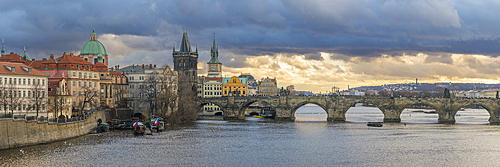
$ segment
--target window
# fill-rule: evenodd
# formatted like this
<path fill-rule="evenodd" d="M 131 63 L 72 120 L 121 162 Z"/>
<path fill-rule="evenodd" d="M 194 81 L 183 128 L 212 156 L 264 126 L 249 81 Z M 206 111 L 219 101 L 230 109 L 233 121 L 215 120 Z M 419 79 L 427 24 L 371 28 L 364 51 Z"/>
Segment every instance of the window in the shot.
<path fill-rule="evenodd" d="M 97 87 L 97 82 L 94 82 L 94 87 Z"/>
<path fill-rule="evenodd" d="M 82 73 L 80 71 L 79 76 L 80 79 L 82 77 Z"/>
<path fill-rule="evenodd" d="M 73 97 L 77 96 L 76 95 L 76 91 L 73 91 Z"/>
<path fill-rule="evenodd" d="M 97 74 L 94 74 L 94 78 L 97 78 Z"/>
<path fill-rule="evenodd" d="M 76 81 L 73 81 L 73 86 L 76 86 Z"/>
<path fill-rule="evenodd" d="M 81 82 L 80 80 L 78 85 L 81 86 Z"/>
<path fill-rule="evenodd" d="M 92 82 L 89 82 L 89 87 L 92 87 Z"/>
<path fill-rule="evenodd" d="M 31 91 L 28 91 L 28 97 L 31 97 Z"/>
<path fill-rule="evenodd" d="M 82 91 L 79 91 L 79 96 L 82 96 Z"/>
<path fill-rule="evenodd" d="M 41 98 L 45 97 L 45 91 L 42 91 L 41 97 L 43 97 Z"/>
<path fill-rule="evenodd" d="M 44 87 L 45 83 L 45 80 L 43 78 L 42 80 L 42 84 Z"/>
<path fill-rule="evenodd" d="M 26 97 L 26 91 L 23 91 L 23 97 Z"/>
<path fill-rule="evenodd" d="M 76 72 L 73 72 L 73 77 L 76 77 Z"/>
<path fill-rule="evenodd" d="M 12 78 L 9 78 L 9 84 L 12 84 Z"/>
<path fill-rule="evenodd" d="M 31 85 L 31 79 L 28 79 L 28 83 L 27 81 L 28 85 Z"/>
<path fill-rule="evenodd" d="M 87 82 L 84 82 L 84 86 L 86 87 L 87 86 Z"/>
<path fill-rule="evenodd" d="M 84 78 L 87 78 L 87 73 L 84 73 Z"/>
<path fill-rule="evenodd" d="M 17 84 L 17 78 L 14 78 L 14 84 Z"/>
<path fill-rule="evenodd" d="M 37 79 L 37 83 L 35 84 L 40 84 L 40 79 Z"/>
<path fill-rule="evenodd" d="M 26 80 L 27 79 L 23 78 L 23 85 L 26 85 Z"/>

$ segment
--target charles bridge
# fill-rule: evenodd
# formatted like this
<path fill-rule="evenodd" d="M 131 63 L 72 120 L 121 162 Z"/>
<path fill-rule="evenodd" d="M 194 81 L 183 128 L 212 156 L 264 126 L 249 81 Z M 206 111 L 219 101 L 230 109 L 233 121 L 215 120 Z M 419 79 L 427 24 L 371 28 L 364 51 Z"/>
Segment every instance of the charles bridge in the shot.
<path fill-rule="evenodd" d="M 425 104 L 435 109 L 439 116 L 438 123 L 455 123 L 455 115 L 462 107 L 474 104 L 484 107 L 490 114 L 490 123 L 500 123 L 500 99 L 496 98 L 471 99 L 465 98 L 450 98 L 428 97 L 381 97 L 377 96 L 373 97 L 369 96 L 250 96 L 246 97 L 242 96 L 224 96 L 226 97 L 206 98 L 198 98 L 198 104 L 200 107 L 206 104 L 211 103 L 219 106 L 224 113 L 224 120 L 239 120 L 244 119 L 244 113 L 248 106 L 256 102 L 260 104 L 269 106 L 276 111 L 275 121 L 295 121 L 295 113 L 297 109 L 307 104 L 316 104 L 327 112 L 327 121 L 341 122 L 345 121 L 345 114 L 349 108 L 353 106 L 357 103 L 372 103 L 381 110 L 384 115 L 384 122 L 401 122 L 400 115 L 404 109 L 415 104 Z"/>

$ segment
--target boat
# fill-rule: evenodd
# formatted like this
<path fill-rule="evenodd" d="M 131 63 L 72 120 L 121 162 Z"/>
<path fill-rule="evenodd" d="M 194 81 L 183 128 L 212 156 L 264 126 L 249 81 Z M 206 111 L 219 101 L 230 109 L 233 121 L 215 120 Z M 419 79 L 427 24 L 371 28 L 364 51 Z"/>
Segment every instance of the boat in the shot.
<path fill-rule="evenodd" d="M 368 122 L 367 126 L 380 127 L 384 126 L 383 125 L 382 122 Z"/>
<path fill-rule="evenodd" d="M 121 129 L 122 128 L 119 123 L 119 119 L 113 119 L 112 118 L 111 123 L 113 127 L 113 129 Z"/>
<path fill-rule="evenodd" d="M 253 115 L 252 117 L 257 118 L 264 118 L 264 116 Z"/>
<path fill-rule="evenodd" d="M 164 120 L 163 122 L 162 118 L 153 118 L 151 120 L 151 126 L 152 124 L 151 129 L 154 131 L 163 131 L 164 129 Z M 159 120 L 157 125 L 154 125 L 154 123 L 155 123 L 157 119 Z"/>
<path fill-rule="evenodd" d="M 102 131 L 103 132 L 108 132 L 109 131 L 109 127 L 110 127 L 108 123 L 101 123 L 99 127 Z"/>
<path fill-rule="evenodd" d="M 136 122 L 133 126 L 133 131 L 135 135 L 143 135 L 145 131 L 145 128 L 143 123 L 141 122 Z"/>

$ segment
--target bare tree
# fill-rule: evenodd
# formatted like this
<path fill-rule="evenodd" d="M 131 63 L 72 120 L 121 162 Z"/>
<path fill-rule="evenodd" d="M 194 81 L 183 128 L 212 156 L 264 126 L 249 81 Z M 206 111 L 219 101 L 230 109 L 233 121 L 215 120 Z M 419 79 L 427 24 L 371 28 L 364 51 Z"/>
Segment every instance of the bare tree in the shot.
<path fill-rule="evenodd" d="M 117 100 L 115 103 L 115 108 L 125 108 L 129 107 L 128 103 L 134 100 L 132 99 L 127 97 L 128 93 L 129 92 L 127 88 L 123 88 L 124 86 L 128 86 L 126 85 L 120 85 L 116 86 L 113 86 L 113 92 L 117 93 L 113 96 L 117 98 Z"/>
<path fill-rule="evenodd" d="M 147 109 L 149 113 L 153 115 L 157 114 L 156 111 L 157 108 L 156 103 L 157 98 L 159 94 L 159 76 L 160 74 L 158 72 L 154 71 L 146 76 L 145 81 L 140 85 L 139 90 L 140 91 L 139 98 L 140 96 L 139 102 L 147 104 Z"/>
<path fill-rule="evenodd" d="M 47 104 L 47 97 L 45 92 L 47 91 L 47 86 L 46 88 L 45 83 L 41 83 L 40 80 L 41 79 L 34 80 L 36 79 L 33 79 L 33 83 L 32 90 L 31 88 L 32 94 L 31 99 L 32 105 L 28 107 L 28 109 L 32 109 L 36 111 L 36 115 L 37 117 L 39 116 L 39 112 L 45 110 L 45 104 Z M 30 94 L 28 90 L 28 92 L 28 97 Z M 16 96 L 16 94 L 13 95 Z"/>
<path fill-rule="evenodd" d="M 158 115 L 163 117 L 165 118 L 169 115 L 174 111 L 177 110 L 177 104 L 178 98 L 177 93 L 178 87 L 178 77 L 175 71 L 170 70 L 167 65 L 166 67 L 165 65 L 164 70 L 159 75 L 158 80 L 159 78 L 159 83 L 160 91 L 156 100 L 156 105 L 158 113 Z"/>
<path fill-rule="evenodd" d="M 65 109 L 68 113 L 70 110 L 71 104 L 67 101 L 68 97 L 68 93 L 61 90 L 60 89 L 59 87 L 55 87 L 53 91 L 55 91 L 54 96 L 51 100 L 48 100 L 48 107 L 54 110 L 54 113 L 56 117 L 61 117 L 65 111 Z"/>
<path fill-rule="evenodd" d="M 85 86 L 81 88 L 81 91 L 83 93 L 78 95 L 80 100 L 79 104 L 82 104 L 78 107 L 80 107 L 80 112 L 83 112 L 88 104 L 89 108 L 92 108 L 92 106 L 97 106 L 98 103 L 99 105 L 99 99 L 97 91 L 90 87 Z"/>
<path fill-rule="evenodd" d="M 7 87 L 6 83 L 2 84 L 0 82 L 0 104 L 4 110 L 5 112 L 5 117 L 7 114 L 8 107 L 9 105 L 9 101 Z"/>
<path fill-rule="evenodd" d="M 196 120 L 198 116 L 197 113 L 197 109 L 198 111 L 196 100 L 197 94 L 197 90 L 196 85 L 189 84 L 185 83 L 179 83 L 178 86 L 179 89 L 177 110 L 172 111 L 166 118 L 167 121 L 171 123 L 177 124 L 178 123 L 185 123 L 190 122 Z M 187 80 L 185 74 L 181 73 L 177 76 L 179 77 L 179 81 L 183 80 Z"/>
<path fill-rule="evenodd" d="M 21 97 L 21 91 L 17 88 L 18 87 L 9 80 L 9 82 L 10 83 L 6 84 L 7 98 L 6 96 L 7 100 L 9 109 L 13 115 L 15 109 L 16 111 L 21 105 L 23 99 Z M 37 116 L 38 118 L 38 114 L 37 112 Z"/>

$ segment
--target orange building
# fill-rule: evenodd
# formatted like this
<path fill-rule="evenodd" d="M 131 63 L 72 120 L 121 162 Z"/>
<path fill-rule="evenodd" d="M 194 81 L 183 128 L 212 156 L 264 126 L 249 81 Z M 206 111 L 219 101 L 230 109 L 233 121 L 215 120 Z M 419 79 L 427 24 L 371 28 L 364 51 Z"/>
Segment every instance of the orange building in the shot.
<path fill-rule="evenodd" d="M 234 76 L 230 78 L 224 78 L 223 81 L 223 96 L 247 96 L 246 90 L 247 92 L 246 78 L 239 78 L 236 76 Z M 244 83 L 239 79 L 243 79 L 245 83 Z"/>

